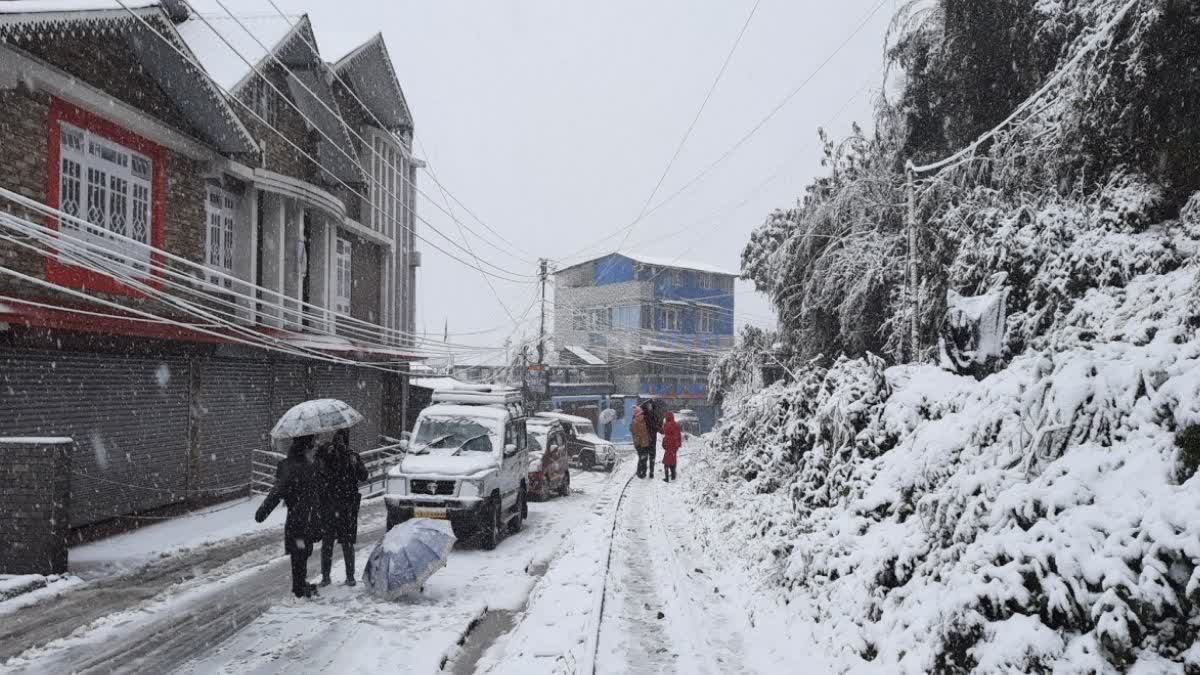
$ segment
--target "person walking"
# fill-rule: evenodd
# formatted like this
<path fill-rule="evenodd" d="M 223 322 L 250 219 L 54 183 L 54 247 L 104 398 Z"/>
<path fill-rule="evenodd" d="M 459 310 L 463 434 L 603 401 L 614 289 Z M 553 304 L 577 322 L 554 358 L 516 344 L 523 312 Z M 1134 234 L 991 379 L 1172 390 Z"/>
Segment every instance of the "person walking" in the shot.
<path fill-rule="evenodd" d="M 676 422 L 672 412 L 667 412 L 663 426 L 663 440 L 662 444 L 664 449 L 663 464 L 664 482 L 670 482 L 676 478 L 677 452 L 682 444 L 682 436 L 680 427 Z"/>
<path fill-rule="evenodd" d="M 322 510 L 325 516 L 325 528 L 321 551 L 322 587 L 331 584 L 331 570 L 335 543 L 340 542 L 346 571 L 346 585 L 355 587 L 355 547 L 361 495 L 359 485 L 368 478 L 367 468 L 359 455 L 350 448 L 348 428 L 336 432 L 331 442 L 323 445 L 318 453 L 325 484 L 322 502 Z"/>
<path fill-rule="evenodd" d="M 647 448 L 648 456 L 648 474 L 650 478 L 654 479 L 654 467 L 657 461 L 657 455 L 658 437 L 661 432 L 662 418 L 659 403 L 652 399 L 648 399 L 640 405 L 650 432 L 649 444 Z"/>
<path fill-rule="evenodd" d="M 314 542 L 323 536 L 321 504 L 323 478 L 316 456 L 315 437 L 310 435 L 294 438 L 287 457 L 278 463 L 274 485 L 254 515 L 256 522 L 262 523 L 282 500 L 288 509 L 284 532 L 285 551 L 291 558 L 292 592 L 296 597 L 307 598 L 317 594 L 316 586 L 307 582 L 307 564 L 314 547 Z"/>
<path fill-rule="evenodd" d="M 649 446 L 653 442 L 646 416 L 642 408 L 635 406 L 633 410 L 633 418 L 630 428 L 634 446 L 638 456 L 637 478 L 646 478 L 650 453 Z"/>

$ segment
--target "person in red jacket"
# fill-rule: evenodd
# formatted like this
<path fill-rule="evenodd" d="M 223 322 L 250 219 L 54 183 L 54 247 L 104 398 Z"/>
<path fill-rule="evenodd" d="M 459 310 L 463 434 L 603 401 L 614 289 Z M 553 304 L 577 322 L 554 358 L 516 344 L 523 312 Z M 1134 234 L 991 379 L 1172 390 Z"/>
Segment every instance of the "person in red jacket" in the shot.
<path fill-rule="evenodd" d="M 681 431 L 671 412 L 667 412 L 662 429 L 663 437 L 662 444 L 664 451 L 663 459 L 664 471 L 664 481 L 669 482 L 676 479 L 677 452 L 682 443 Z"/>

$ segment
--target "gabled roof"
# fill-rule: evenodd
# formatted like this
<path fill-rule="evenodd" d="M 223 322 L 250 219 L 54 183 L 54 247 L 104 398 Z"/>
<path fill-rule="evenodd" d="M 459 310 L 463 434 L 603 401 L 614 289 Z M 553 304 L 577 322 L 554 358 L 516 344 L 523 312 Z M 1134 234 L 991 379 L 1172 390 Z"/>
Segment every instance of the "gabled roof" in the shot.
<path fill-rule="evenodd" d="M 264 68 L 281 63 L 290 72 L 287 80 L 289 96 L 310 124 L 320 131 L 318 154 L 322 167 L 338 180 L 364 182 L 366 177 L 355 159 L 350 134 L 327 80 L 319 74 L 326 68 L 320 57 L 316 39 L 308 16 L 259 15 L 246 17 L 194 13 L 189 19 L 179 25 L 180 34 L 197 53 L 213 79 L 223 88 L 235 94 L 257 78 Z"/>
<path fill-rule="evenodd" d="M 382 35 L 378 33 L 331 65 L 335 73 L 352 87 L 355 93 L 377 118 L 391 130 L 414 127 L 412 116 Z"/>
<path fill-rule="evenodd" d="M 196 64 L 201 59 L 195 58 L 158 0 L 17 0 L 0 3 L 0 42 L 19 46 L 24 40 L 46 40 L 48 35 L 72 36 L 87 32 L 103 35 L 124 35 L 131 51 L 158 85 L 175 103 L 188 122 L 212 146 L 223 152 L 247 154 L 257 152 L 257 145 L 225 97 Z"/>

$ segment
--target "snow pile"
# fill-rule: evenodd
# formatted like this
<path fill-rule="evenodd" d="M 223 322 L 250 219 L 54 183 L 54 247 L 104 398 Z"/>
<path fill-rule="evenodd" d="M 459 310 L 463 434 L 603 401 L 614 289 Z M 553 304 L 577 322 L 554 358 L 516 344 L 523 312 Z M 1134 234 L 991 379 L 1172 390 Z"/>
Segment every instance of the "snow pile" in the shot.
<path fill-rule="evenodd" d="M 1184 446 L 1200 421 L 1200 344 L 1186 318 L 1195 270 L 1187 267 L 1086 291 L 1079 300 L 1056 311 L 1052 330 L 1002 370 L 979 381 L 930 366 L 891 366 L 873 357 L 839 361 L 827 369 L 809 365 L 794 384 L 774 386 L 742 400 L 712 439 L 708 460 L 724 467 L 702 499 L 730 553 L 751 559 L 807 616 L 826 651 L 841 655 L 843 668 L 911 672 L 1027 672 L 1090 673 L 1142 668 L 1147 672 L 1200 668 L 1200 480 Z"/>

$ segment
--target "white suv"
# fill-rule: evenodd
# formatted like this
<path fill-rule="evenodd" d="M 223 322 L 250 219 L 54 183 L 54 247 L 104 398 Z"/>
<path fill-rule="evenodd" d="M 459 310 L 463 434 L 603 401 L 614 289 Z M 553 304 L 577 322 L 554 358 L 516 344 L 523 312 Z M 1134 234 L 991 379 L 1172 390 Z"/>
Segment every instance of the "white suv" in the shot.
<path fill-rule="evenodd" d="M 404 442 L 407 453 L 403 461 L 388 472 L 385 496 L 388 528 L 413 517 L 445 519 L 450 521 L 457 536 L 463 538 L 479 533 L 485 549 L 493 549 L 502 537 L 506 524 L 514 533 L 520 529 L 527 515 L 527 477 L 528 455 L 524 407 L 520 392 L 478 387 L 435 392 L 432 405 L 424 409 L 418 417 L 410 440 Z"/>

